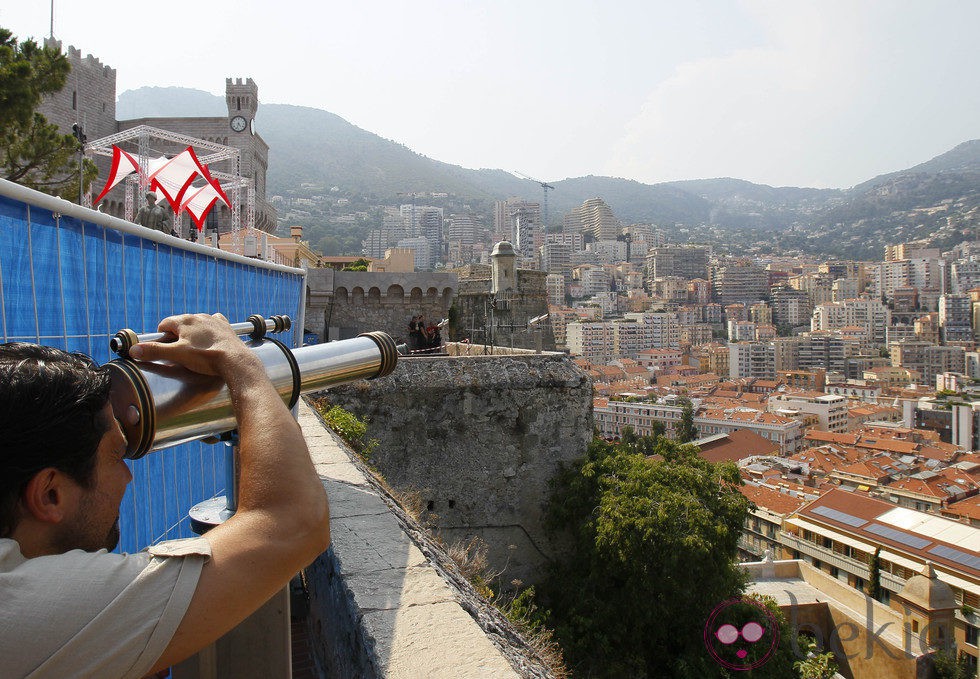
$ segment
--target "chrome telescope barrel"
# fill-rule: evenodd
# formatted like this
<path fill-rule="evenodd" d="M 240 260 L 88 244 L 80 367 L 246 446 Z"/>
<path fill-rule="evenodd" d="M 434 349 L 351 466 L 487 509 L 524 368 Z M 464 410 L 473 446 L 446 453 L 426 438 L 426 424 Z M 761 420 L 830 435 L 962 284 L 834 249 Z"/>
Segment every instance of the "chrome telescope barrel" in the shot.
<path fill-rule="evenodd" d="M 246 322 L 231 324 L 232 329 L 239 335 L 248 335 L 253 339 L 260 339 L 268 333 L 277 333 L 286 331 L 291 328 L 291 321 L 288 316 L 280 315 L 275 315 L 268 319 L 254 313 Z M 138 334 L 134 331 L 127 328 L 116 333 L 110 341 L 110 350 L 121 357 L 125 358 L 132 347 L 141 342 L 158 341 L 172 337 L 168 334 L 159 332 Z"/>
<path fill-rule="evenodd" d="M 215 436 L 236 428 L 236 422 L 228 388 L 220 378 L 198 374 L 174 364 L 159 362 L 140 362 L 120 357 L 107 364 L 111 378 L 110 403 L 127 439 L 127 458 L 137 459 L 152 451 L 207 437 Z M 266 338 L 247 342 L 263 363 L 266 372 L 283 401 L 290 409 L 298 400 L 300 395 L 358 379 L 372 379 L 389 374 L 396 366 L 398 354 L 394 341 L 384 332 L 370 332 L 351 339 L 313 345 L 291 350 L 277 340 Z"/>

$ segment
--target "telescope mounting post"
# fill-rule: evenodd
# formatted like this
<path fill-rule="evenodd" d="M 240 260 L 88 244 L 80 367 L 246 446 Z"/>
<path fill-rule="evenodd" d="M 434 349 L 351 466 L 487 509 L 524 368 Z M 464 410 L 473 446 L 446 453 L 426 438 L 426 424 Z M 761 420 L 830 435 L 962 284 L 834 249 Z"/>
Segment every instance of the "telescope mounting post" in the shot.
<path fill-rule="evenodd" d="M 226 495 L 212 498 L 194 505 L 188 512 L 192 529 L 196 534 L 201 535 L 233 516 L 237 508 L 239 489 L 239 431 L 235 429 L 220 435 L 209 442 L 223 442 L 227 449 L 226 453 L 229 457 L 226 464 L 225 487 Z"/>

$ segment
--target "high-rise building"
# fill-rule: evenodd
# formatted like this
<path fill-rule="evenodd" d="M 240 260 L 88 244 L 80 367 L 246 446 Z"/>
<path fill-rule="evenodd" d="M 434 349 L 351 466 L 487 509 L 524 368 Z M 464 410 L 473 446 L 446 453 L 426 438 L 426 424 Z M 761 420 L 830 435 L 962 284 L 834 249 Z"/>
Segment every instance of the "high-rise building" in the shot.
<path fill-rule="evenodd" d="M 959 261 L 953 262 L 950 266 L 951 287 L 952 292 L 964 294 L 973 288 L 980 287 L 980 261 L 971 261 Z"/>
<path fill-rule="evenodd" d="M 476 240 L 476 222 L 471 214 L 451 214 L 446 223 L 446 228 L 448 235 L 448 240 L 458 242 L 463 245 L 473 245 Z"/>
<path fill-rule="evenodd" d="M 705 246 L 685 245 L 666 245 L 652 248 L 646 256 L 647 268 L 647 274 L 650 279 L 676 276 L 686 279 L 706 279 L 709 249 Z"/>
<path fill-rule="evenodd" d="M 600 198 L 594 198 L 584 201 L 582 205 L 575 208 L 564 219 L 564 232 L 569 233 L 577 233 L 590 234 L 594 240 L 614 240 L 621 234 L 621 226 L 609 206 Z"/>
<path fill-rule="evenodd" d="M 858 298 L 816 305 L 811 320 L 811 329 L 815 331 L 822 330 L 838 330 L 848 327 L 859 327 L 864 329 L 870 341 L 878 346 L 884 346 L 886 342 L 886 330 L 891 321 L 891 311 L 879 299 Z"/>
<path fill-rule="evenodd" d="M 799 352 L 798 369 L 804 370 L 822 369 L 826 371 L 843 371 L 845 367 L 845 358 L 849 355 L 847 343 L 839 333 L 826 331 L 816 331 L 808 333 L 804 333 L 799 336 Z"/>
<path fill-rule="evenodd" d="M 572 250 L 571 246 L 565 243 L 547 242 L 539 248 L 540 256 L 540 266 L 541 270 L 553 274 L 558 274 L 570 277 L 570 257 Z"/>
<path fill-rule="evenodd" d="M 563 275 L 559 273 L 549 273 L 546 278 L 546 286 L 548 298 L 549 305 L 562 306 L 565 302 L 565 279 Z"/>
<path fill-rule="evenodd" d="M 720 267 L 713 272 L 712 288 L 716 298 L 721 304 L 726 305 L 738 302 L 749 304 L 768 298 L 769 292 L 768 271 L 747 260 L 743 260 L 733 265 Z"/>
<path fill-rule="evenodd" d="M 968 294 L 942 294 L 939 303 L 939 322 L 944 343 L 959 342 L 972 342 L 974 338 L 973 333 L 972 320 L 973 302 Z"/>
<path fill-rule="evenodd" d="M 522 258 L 536 258 L 537 250 L 544 242 L 544 235 L 540 219 L 540 210 L 535 203 L 534 208 L 526 204 L 513 209 L 509 217 L 513 225 L 515 249 Z"/>
<path fill-rule="evenodd" d="M 729 376 L 734 379 L 741 378 L 775 379 L 776 371 L 774 347 L 770 342 L 745 342 L 729 344 Z"/>
<path fill-rule="evenodd" d="M 525 201 L 518 198 L 509 198 L 504 201 L 495 201 L 494 210 L 493 236 L 495 241 L 506 241 L 514 243 L 517 236 L 517 221 L 519 217 L 525 220 L 525 229 L 530 228 L 531 223 L 541 225 L 541 209 L 539 203 Z"/>

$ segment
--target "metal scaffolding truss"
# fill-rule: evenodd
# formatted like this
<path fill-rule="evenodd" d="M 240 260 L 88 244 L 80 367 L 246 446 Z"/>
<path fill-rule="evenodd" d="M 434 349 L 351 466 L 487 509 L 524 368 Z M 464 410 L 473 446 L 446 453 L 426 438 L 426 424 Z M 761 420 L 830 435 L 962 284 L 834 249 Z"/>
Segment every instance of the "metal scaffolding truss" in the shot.
<path fill-rule="evenodd" d="M 140 125 L 85 144 L 85 155 L 91 156 L 113 157 L 113 146 L 130 141 L 137 145 L 137 152 L 133 154 L 139 165 L 139 176 L 132 175 L 126 179 L 125 208 L 125 219 L 132 222 L 139 207 L 145 204 L 145 197 L 142 191 L 136 191 L 147 176 L 151 150 L 151 139 L 179 145 L 193 147 L 201 163 L 207 166 L 212 178 L 219 182 L 231 201 L 231 230 L 236 233 L 242 229 L 251 230 L 255 224 L 255 193 L 253 180 L 241 176 L 240 150 L 234 147 L 145 125 Z M 212 163 L 230 162 L 229 171 L 221 171 L 210 168 Z M 182 214 L 176 216 L 175 225 L 179 232 L 183 231 Z M 241 212 L 242 205 L 241 194 L 245 190 L 245 218 L 243 224 Z M 90 191 L 85 198 L 85 204 L 91 208 L 92 195 Z"/>

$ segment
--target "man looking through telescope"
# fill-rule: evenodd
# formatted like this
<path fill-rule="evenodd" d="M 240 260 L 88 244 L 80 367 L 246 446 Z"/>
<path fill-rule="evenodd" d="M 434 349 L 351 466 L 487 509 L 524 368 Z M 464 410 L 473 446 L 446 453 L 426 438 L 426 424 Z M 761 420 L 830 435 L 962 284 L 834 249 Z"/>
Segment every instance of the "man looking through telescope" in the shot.
<path fill-rule="evenodd" d="M 262 605 L 330 545 L 328 501 L 299 428 L 269 380 L 260 362 L 220 314 L 175 316 L 163 320 L 158 328 L 175 339 L 170 343 L 145 342 L 130 349 L 135 360 L 170 360 L 198 373 L 218 376 L 227 384 L 240 435 L 239 501 L 235 515 L 200 538 L 162 543 L 132 556 L 107 553 L 118 542 L 119 505 L 131 476 L 123 457 L 127 443 L 109 404 L 109 378 L 104 368 L 96 368 L 88 359 L 52 348 L 17 343 L 0 345 L 0 615 L 0 660 L 4 676 L 70 676 L 137 677 L 171 666 L 215 641 Z"/>

